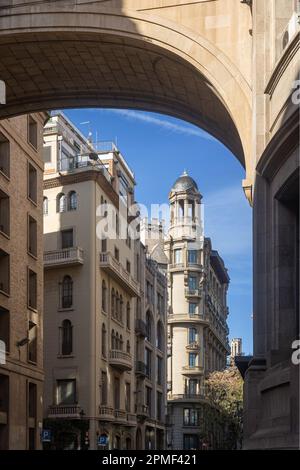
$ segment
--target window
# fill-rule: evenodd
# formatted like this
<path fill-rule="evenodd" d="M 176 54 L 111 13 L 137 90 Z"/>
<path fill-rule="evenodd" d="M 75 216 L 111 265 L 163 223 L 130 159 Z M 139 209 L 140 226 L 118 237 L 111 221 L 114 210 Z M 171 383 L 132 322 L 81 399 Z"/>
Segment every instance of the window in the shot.
<path fill-rule="evenodd" d="M 107 377 L 107 373 L 103 371 L 101 373 L 101 405 L 107 405 L 108 385 Z"/>
<path fill-rule="evenodd" d="M 111 314 L 113 318 L 115 315 L 115 293 L 114 288 L 112 288 L 111 293 Z"/>
<path fill-rule="evenodd" d="M 64 308 L 71 308 L 73 304 L 73 282 L 71 277 L 67 275 L 63 278 L 62 285 L 62 290 L 61 307 Z"/>
<path fill-rule="evenodd" d="M 107 289 L 105 280 L 103 280 L 102 283 L 102 309 L 105 313 L 107 310 Z"/>
<path fill-rule="evenodd" d="M 9 177 L 10 175 L 10 145 L 9 141 L 4 135 L 0 133 L 0 170 L 5 176 Z"/>
<path fill-rule="evenodd" d="M 0 231 L 5 234 L 9 236 L 10 232 L 10 200 L 8 195 L 0 189 Z"/>
<path fill-rule="evenodd" d="M 73 327 L 70 320 L 65 320 L 62 322 L 61 333 L 61 353 L 63 356 L 67 356 L 72 354 L 73 348 Z"/>
<path fill-rule="evenodd" d="M 195 303 L 189 303 L 189 315 L 192 316 L 196 314 L 196 310 L 197 304 Z"/>
<path fill-rule="evenodd" d="M 0 307 L 0 341 L 3 341 L 5 345 L 5 350 L 9 352 L 10 346 L 10 315 L 9 310 L 5 309 L 4 307 Z"/>
<path fill-rule="evenodd" d="M 157 357 L 157 383 L 158 385 L 162 385 L 162 373 L 163 369 L 162 358 L 158 356 Z"/>
<path fill-rule="evenodd" d="M 68 209 L 69 211 L 73 211 L 77 209 L 77 193 L 75 191 L 71 191 L 68 195 Z"/>
<path fill-rule="evenodd" d="M 32 164 L 28 163 L 28 198 L 36 204 L 37 202 L 37 171 L 35 167 Z"/>
<path fill-rule="evenodd" d="M 188 263 L 191 264 L 196 264 L 197 262 L 197 250 L 188 250 Z"/>
<path fill-rule="evenodd" d="M 130 303 L 128 300 L 126 307 L 126 323 L 127 329 L 130 329 L 131 327 L 130 322 L 131 324 L 131 314 Z"/>
<path fill-rule="evenodd" d="M 106 238 L 102 238 L 101 243 L 101 250 L 103 253 L 107 252 L 107 240 Z"/>
<path fill-rule="evenodd" d="M 197 354 L 195 353 L 189 353 L 189 367 L 195 367 L 196 365 Z"/>
<path fill-rule="evenodd" d="M 174 263 L 177 264 L 181 264 L 182 262 L 182 250 L 180 249 L 175 249 L 174 252 Z"/>
<path fill-rule="evenodd" d="M 198 436 L 195 434 L 185 434 L 183 435 L 183 439 L 184 445 L 183 443 L 184 449 L 185 450 L 197 450 L 199 446 L 198 445 Z"/>
<path fill-rule="evenodd" d="M 198 380 L 196 379 L 189 379 L 186 383 L 186 394 L 189 395 L 195 395 L 197 394 L 198 386 Z"/>
<path fill-rule="evenodd" d="M 74 246 L 73 243 L 73 229 L 68 229 L 66 230 L 62 230 L 61 233 L 61 243 L 62 249 L 72 248 Z"/>
<path fill-rule="evenodd" d="M 117 349 L 116 346 L 116 339 L 114 330 L 112 330 L 111 335 L 111 349 L 113 350 Z"/>
<path fill-rule="evenodd" d="M 119 318 L 118 316 L 119 321 L 123 323 L 123 308 L 124 304 L 122 295 L 120 295 L 119 302 Z"/>
<path fill-rule="evenodd" d="M 30 382 L 28 385 L 28 414 L 29 418 L 36 418 L 37 416 L 37 388 L 36 384 Z"/>
<path fill-rule="evenodd" d="M 159 321 L 157 325 L 157 331 L 156 346 L 159 350 L 163 351 L 164 345 L 164 332 L 163 327 L 161 322 Z"/>
<path fill-rule="evenodd" d="M 152 388 L 147 386 L 146 387 L 146 405 L 148 409 L 148 413 L 151 418 L 152 415 Z"/>
<path fill-rule="evenodd" d="M 106 335 L 107 337 L 106 331 L 106 327 L 104 323 L 102 325 L 101 339 L 101 343 L 102 357 L 106 358 L 107 356 L 107 342 Z"/>
<path fill-rule="evenodd" d="M 186 426 L 199 426 L 199 421 L 200 414 L 197 409 L 187 408 L 189 409 L 184 409 L 184 413 L 183 424 Z"/>
<path fill-rule="evenodd" d="M 0 291 L 1 291 L 6 294 L 9 295 L 10 287 L 10 255 L 4 251 L 5 250 L 0 249 Z"/>
<path fill-rule="evenodd" d="M 197 288 L 197 277 L 195 276 L 189 276 L 188 281 L 188 285 L 190 290 L 196 290 Z"/>
<path fill-rule="evenodd" d="M 28 141 L 36 150 L 37 148 L 37 124 L 35 120 L 30 116 L 29 115 L 28 122 Z"/>
<path fill-rule="evenodd" d="M 126 351 L 129 355 L 130 353 L 130 342 L 131 341 L 127 340 L 126 347 Z"/>
<path fill-rule="evenodd" d="M 56 399 L 56 404 L 58 405 L 62 405 L 75 404 L 76 402 L 76 380 L 74 379 L 69 379 L 65 380 L 57 380 Z"/>
<path fill-rule="evenodd" d="M 49 198 L 45 197 L 43 199 L 43 215 L 48 215 L 48 199 Z"/>
<path fill-rule="evenodd" d="M 30 269 L 28 269 L 28 306 L 33 309 L 37 310 L 37 274 L 33 271 Z"/>
<path fill-rule="evenodd" d="M 37 362 L 37 325 L 29 320 L 28 340 L 28 361 L 35 363 Z"/>
<path fill-rule="evenodd" d="M 162 419 L 162 394 L 161 392 L 157 392 L 157 414 L 156 419 L 159 421 L 163 420 Z"/>
<path fill-rule="evenodd" d="M 28 252 L 32 255 L 36 257 L 37 255 L 37 223 L 35 219 L 32 216 L 28 215 Z"/>
<path fill-rule="evenodd" d="M 132 411 L 131 410 L 131 388 L 130 383 L 125 382 L 125 410 L 128 412 Z"/>
<path fill-rule="evenodd" d="M 119 410 L 120 408 L 120 379 L 117 377 L 115 377 L 114 380 L 114 406 L 116 410 Z"/>
<path fill-rule="evenodd" d="M 66 211 L 66 197 L 64 193 L 61 193 L 57 195 L 56 202 L 56 209 L 57 213 L 62 213 Z"/>
<path fill-rule="evenodd" d="M 152 320 L 151 313 L 148 311 L 146 314 L 146 339 L 150 342 L 151 342 L 152 334 Z"/>
<path fill-rule="evenodd" d="M 145 350 L 145 356 L 146 372 L 146 376 L 151 379 L 151 374 L 152 370 L 151 366 L 152 354 L 151 349 L 150 351 L 147 347 Z"/>
<path fill-rule="evenodd" d="M 129 261 L 127 259 L 126 264 L 126 269 L 129 274 L 131 271 L 131 265 Z"/>
<path fill-rule="evenodd" d="M 119 249 L 115 247 L 114 254 L 115 259 L 118 261 L 119 261 Z"/>
<path fill-rule="evenodd" d="M 188 337 L 189 344 L 195 343 L 196 341 L 197 334 L 197 330 L 194 328 L 189 328 L 189 339 Z"/>

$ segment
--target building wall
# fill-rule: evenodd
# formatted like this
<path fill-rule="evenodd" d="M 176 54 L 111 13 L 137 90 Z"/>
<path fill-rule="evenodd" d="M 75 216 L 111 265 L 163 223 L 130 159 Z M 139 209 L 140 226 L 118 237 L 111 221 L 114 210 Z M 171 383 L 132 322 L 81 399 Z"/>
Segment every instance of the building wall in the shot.
<path fill-rule="evenodd" d="M 1 227 L 0 238 L 0 249 L 9 254 L 9 274 L 1 265 L 1 283 L 5 278 L 9 284 L 9 289 L 3 288 L 0 293 L 0 305 L 1 339 L 5 340 L 7 348 L 6 364 L 0 364 L 0 393 L 1 397 L 0 420 L 0 449 L 17 449 L 40 448 L 40 433 L 42 422 L 43 378 L 43 296 L 42 199 L 43 164 L 42 159 L 42 135 L 44 122 L 48 116 L 43 113 L 0 121 L 0 153 L 1 163 L 0 180 L 1 198 L 5 193 L 9 198 L 9 214 L 7 227 Z M 36 290 L 36 305 L 29 307 L 28 298 L 28 268 L 35 272 L 37 277 Z M 29 214 L 36 222 L 36 250 L 32 248 L 34 255 L 29 254 L 28 218 Z M 30 348 L 36 355 L 28 356 L 28 345 L 25 340 L 23 345 L 18 347 L 16 343 L 29 338 L 29 322 L 36 324 L 36 349 L 31 342 Z M 32 194 L 34 201 L 28 197 L 30 186 L 28 176 L 28 167 L 29 163 L 36 171 L 36 197 Z M 29 142 L 28 127 L 29 118 L 37 124 L 33 137 L 36 141 L 34 146 Z M 4 141 L 9 142 L 9 172 L 3 165 Z M 7 309 L 9 320 L 7 337 L 4 333 L 6 329 L 3 309 Z M 1 201 L 1 225 L 4 217 L 3 207 Z M 31 403 L 29 411 L 29 397 Z"/>

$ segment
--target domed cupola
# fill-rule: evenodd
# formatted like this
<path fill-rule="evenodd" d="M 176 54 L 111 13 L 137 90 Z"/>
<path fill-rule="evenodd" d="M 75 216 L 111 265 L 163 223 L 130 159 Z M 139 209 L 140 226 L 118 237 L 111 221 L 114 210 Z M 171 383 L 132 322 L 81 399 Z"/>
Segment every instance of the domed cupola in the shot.
<path fill-rule="evenodd" d="M 198 192 L 198 188 L 197 184 L 193 178 L 189 176 L 187 172 L 185 170 L 182 175 L 176 180 L 171 190 L 171 192 L 177 193 L 178 192 L 186 192 L 192 190 Z"/>

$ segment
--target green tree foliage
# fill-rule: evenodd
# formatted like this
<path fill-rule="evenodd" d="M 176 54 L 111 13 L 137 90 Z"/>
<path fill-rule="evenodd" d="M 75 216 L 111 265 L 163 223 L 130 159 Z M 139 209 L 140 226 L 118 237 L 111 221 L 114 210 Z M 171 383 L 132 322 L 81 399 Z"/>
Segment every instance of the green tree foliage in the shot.
<path fill-rule="evenodd" d="M 216 371 L 210 374 L 206 381 L 206 391 L 208 400 L 210 406 L 206 406 L 205 411 L 205 416 L 206 426 L 209 442 L 214 441 L 210 444 L 215 448 L 232 449 L 236 449 L 241 447 L 242 435 L 243 394 L 243 381 L 236 367 L 230 367 L 222 371 Z"/>

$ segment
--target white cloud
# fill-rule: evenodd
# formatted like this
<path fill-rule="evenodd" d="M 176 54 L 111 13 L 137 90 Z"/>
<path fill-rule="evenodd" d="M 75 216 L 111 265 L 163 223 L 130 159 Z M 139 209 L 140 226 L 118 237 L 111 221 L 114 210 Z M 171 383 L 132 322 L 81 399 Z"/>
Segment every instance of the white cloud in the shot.
<path fill-rule="evenodd" d="M 179 134 L 193 136 L 205 139 L 207 140 L 216 141 L 214 137 L 205 132 L 200 129 L 174 123 L 167 120 L 163 119 L 141 112 L 130 110 L 117 109 L 109 110 L 109 111 L 122 116 L 128 119 L 141 121 L 150 124 L 155 125 L 165 130 Z"/>

